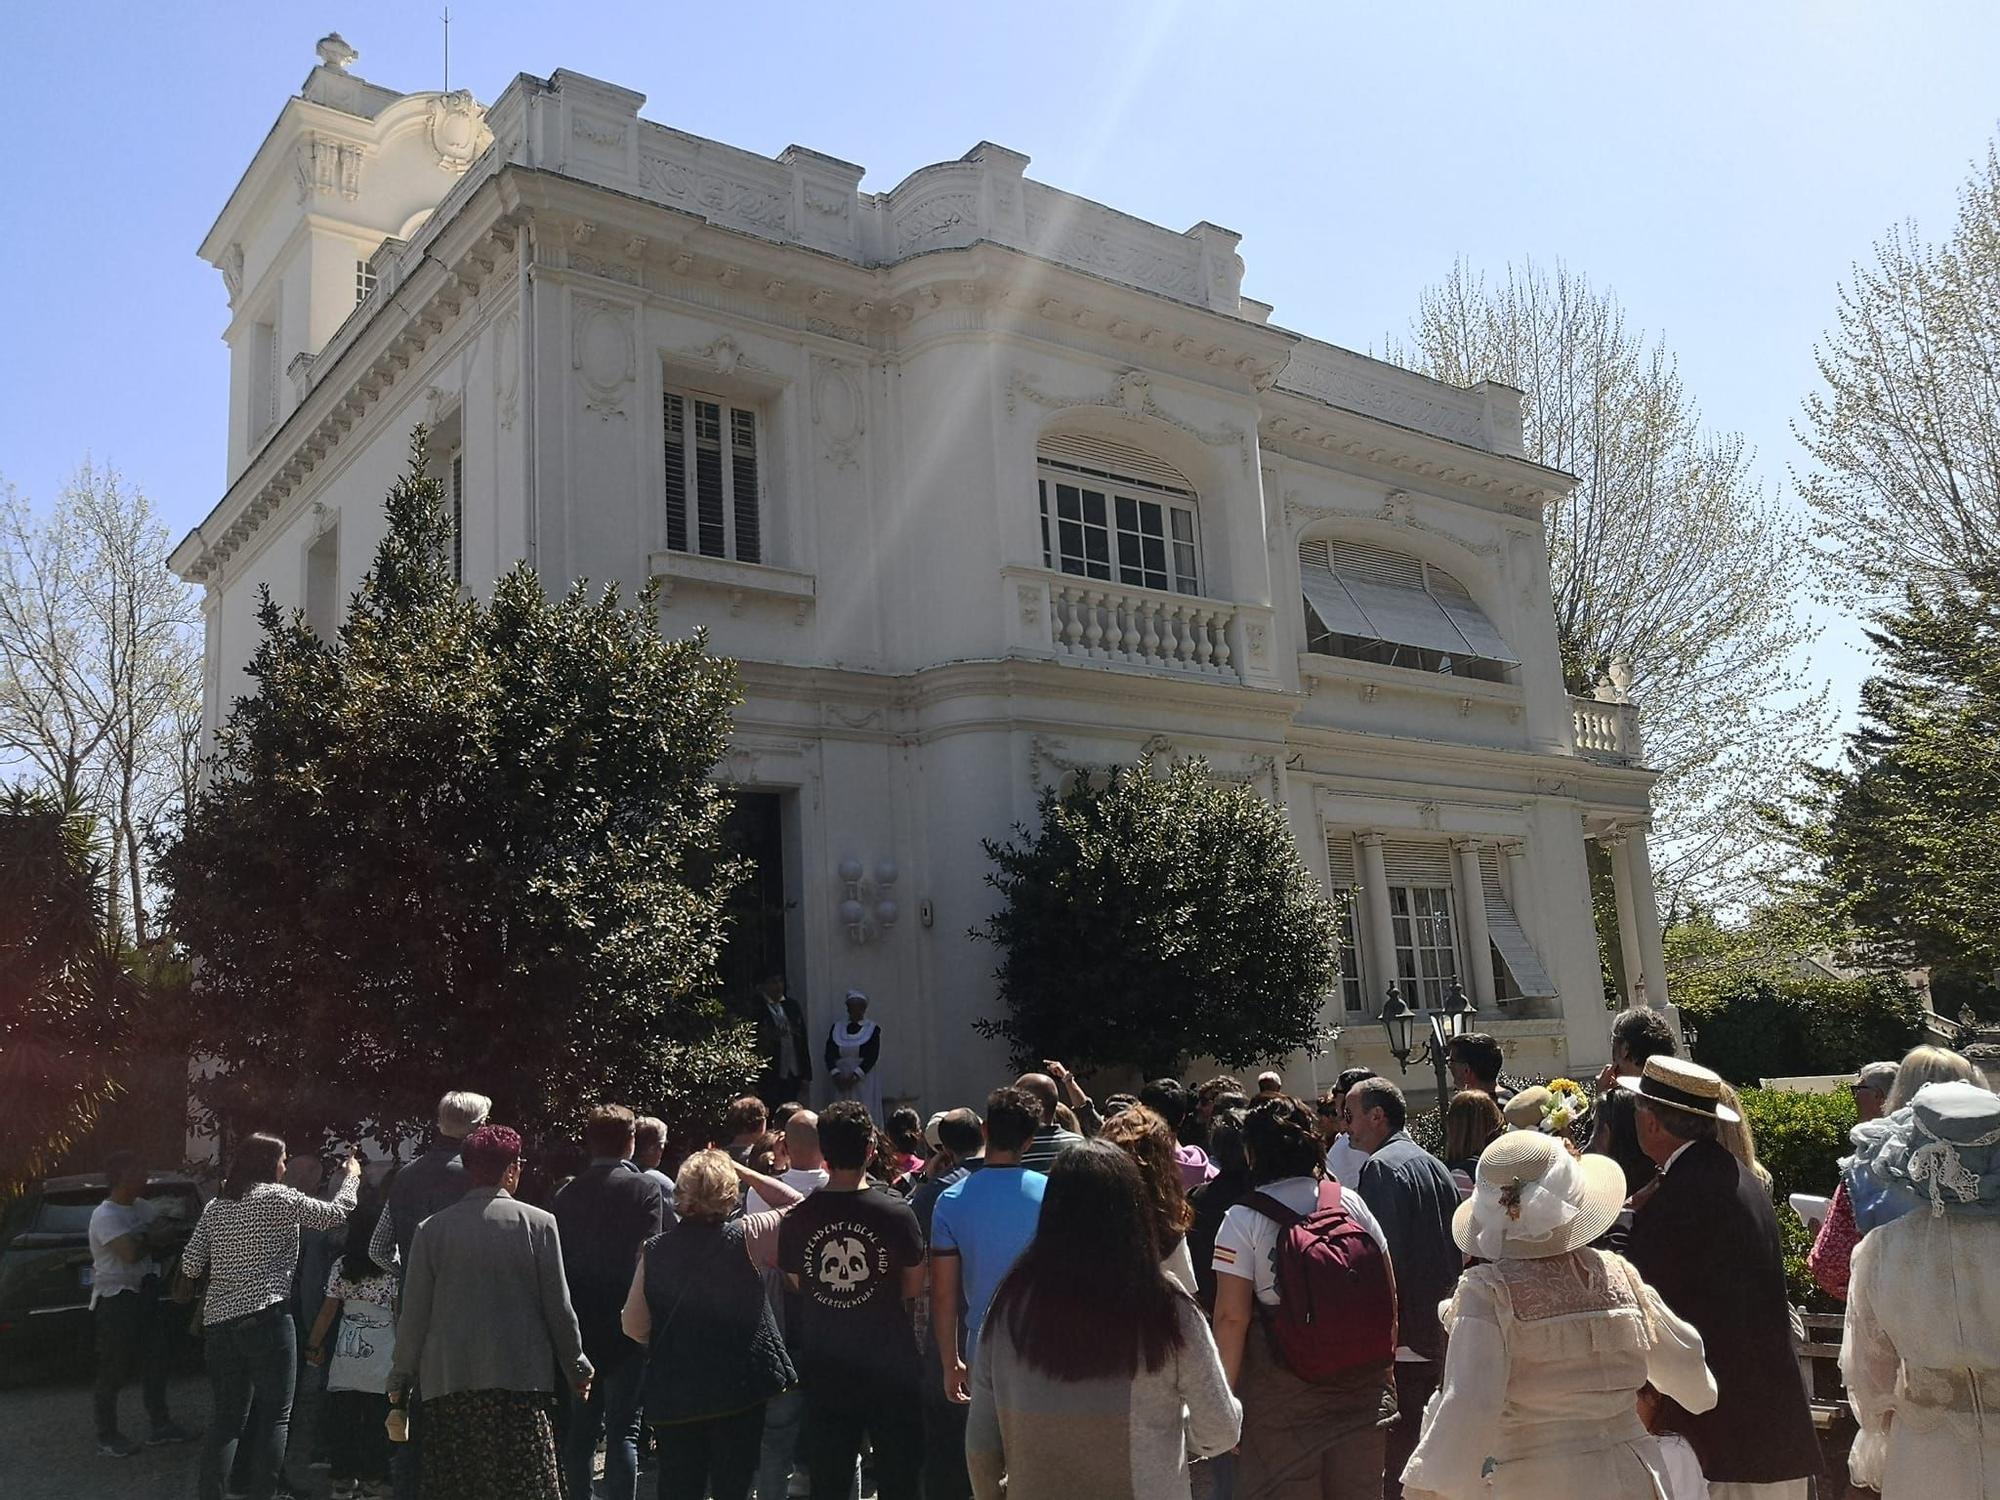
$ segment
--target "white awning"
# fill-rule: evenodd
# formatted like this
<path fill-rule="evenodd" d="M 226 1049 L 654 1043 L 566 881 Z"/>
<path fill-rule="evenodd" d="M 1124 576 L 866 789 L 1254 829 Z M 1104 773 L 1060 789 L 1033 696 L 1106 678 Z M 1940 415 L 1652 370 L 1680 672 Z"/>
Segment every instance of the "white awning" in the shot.
<path fill-rule="evenodd" d="M 1359 544 L 1343 542 L 1329 545 L 1325 564 L 1301 550 L 1301 587 L 1307 603 L 1328 633 L 1435 651 L 1454 658 L 1471 657 L 1511 666 L 1520 663 L 1502 636 L 1455 579 L 1412 558 Z"/>
<path fill-rule="evenodd" d="M 1454 598 L 1446 592 L 1435 595 L 1441 607 L 1464 638 L 1473 656 L 1506 665 L 1519 665 L 1519 659 L 1509 648 L 1504 639 L 1486 616 L 1468 599 Z"/>
<path fill-rule="evenodd" d="M 1408 589 L 1360 578 L 1341 578 L 1342 583 L 1373 626 L 1370 635 L 1385 642 L 1434 650 L 1455 657 L 1481 655 L 1468 644 L 1436 598 L 1424 589 Z"/>
<path fill-rule="evenodd" d="M 1490 847 L 1481 850 L 1481 881 L 1490 942 L 1500 957 L 1515 987 L 1524 998 L 1550 998 L 1556 996 L 1556 990 L 1502 889 L 1497 857 Z"/>

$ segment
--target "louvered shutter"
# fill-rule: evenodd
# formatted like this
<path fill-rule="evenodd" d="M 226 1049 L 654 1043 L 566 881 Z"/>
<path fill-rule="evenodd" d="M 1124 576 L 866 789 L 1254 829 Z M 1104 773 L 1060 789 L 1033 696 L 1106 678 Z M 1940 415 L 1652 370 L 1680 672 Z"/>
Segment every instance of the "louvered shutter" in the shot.
<path fill-rule="evenodd" d="M 719 403 L 697 398 L 691 401 L 693 425 L 696 550 L 702 555 L 719 558 L 727 556 L 723 469 L 722 409 Z"/>
<path fill-rule="evenodd" d="M 1301 562 L 1301 586 L 1307 605 L 1327 633 L 1370 639 L 1378 639 L 1376 631 L 1339 578 L 1326 569 Z"/>
<path fill-rule="evenodd" d="M 753 411 L 731 407 L 731 500 L 734 524 L 734 558 L 740 562 L 753 563 L 760 561 L 759 499 L 756 416 Z"/>
<path fill-rule="evenodd" d="M 1189 497 L 1195 492 L 1191 481 L 1174 466 L 1139 448 L 1091 435 L 1058 435 L 1045 436 L 1038 445 L 1038 456 L 1060 466 L 1071 467 L 1102 478 L 1122 478 Z"/>
<path fill-rule="evenodd" d="M 1331 888 L 1337 891 L 1353 890 L 1359 885 L 1352 836 L 1344 830 L 1327 834 L 1327 848 Z"/>
<path fill-rule="evenodd" d="M 1547 998 L 1555 996 L 1556 990 L 1504 893 L 1497 855 L 1492 848 L 1481 849 L 1482 887 L 1490 940 L 1523 998 Z"/>
<path fill-rule="evenodd" d="M 663 410 L 665 477 L 666 542 L 669 550 L 689 551 L 687 487 L 686 401 L 679 393 L 667 392 L 663 399 Z"/>
<path fill-rule="evenodd" d="M 1383 857 L 1387 881 L 1390 885 L 1451 887 L 1453 883 L 1449 844 L 1440 841 L 1384 840 Z"/>
<path fill-rule="evenodd" d="M 1498 631 L 1472 600 L 1469 593 L 1455 578 L 1439 569 L 1427 566 L 1426 570 L 1431 593 L 1477 657 L 1507 665 L 1516 665 L 1520 662 Z"/>

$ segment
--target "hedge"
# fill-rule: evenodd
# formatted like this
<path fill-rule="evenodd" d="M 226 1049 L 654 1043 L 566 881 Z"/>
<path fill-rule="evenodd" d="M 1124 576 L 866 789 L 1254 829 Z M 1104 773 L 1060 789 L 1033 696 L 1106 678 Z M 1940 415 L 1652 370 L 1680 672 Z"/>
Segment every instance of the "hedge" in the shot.
<path fill-rule="evenodd" d="M 1850 1151 L 1849 1133 L 1858 1120 L 1852 1099 L 1845 1090 L 1822 1095 L 1748 1088 L 1741 1093 L 1745 1118 L 1751 1128 L 1761 1162 L 1772 1175 L 1772 1193 L 1784 1247 L 1788 1285 L 1792 1300 L 1814 1311 L 1840 1311 L 1840 1307 L 1814 1284 L 1806 1263 L 1813 1234 L 1789 1205 L 1793 1192 L 1831 1197 L 1838 1180 L 1838 1161 Z"/>
<path fill-rule="evenodd" d="M 1924 1017 L 1921 997 L 1896 975 L 1878 975 L 1852 979 L 1753 979 L 1719 996 L 1688 995 L 1681 1006 L 1696 1028 L 1694 1059 L 1741 1086 L 1766 1077 L 1853 1072 L 1869 1061 L 1899 1058 L 1920 1039 Z"/>

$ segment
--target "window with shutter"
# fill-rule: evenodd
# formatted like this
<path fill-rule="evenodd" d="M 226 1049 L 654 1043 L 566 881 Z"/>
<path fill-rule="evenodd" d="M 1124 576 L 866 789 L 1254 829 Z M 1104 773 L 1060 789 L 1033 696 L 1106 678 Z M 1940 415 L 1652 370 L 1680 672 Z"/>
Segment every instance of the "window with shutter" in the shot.
<path fill-rule="evenodd" d="M 700 392 L 668 390 L 663 397 L 665 541 L 668 549 L 751 563 L 762 562 L 761 495 L 758 413 L 754 410 Z"/>
<path fill-rule="evenodd" d="M 1139 449 L 1105 439 L 1078 435 L 1054 435 L 1039 444 L 1038 498 L 1044 566 L 1079 576 L 1189 595 L 1201 593 L 1197 497 L 1189 481 L 1175 468 Z"/>
<path fill-rule="evenodd" d="M 1345 831 L 1329 833 L 1327 843 L 1331 886 L 1335 893 L 1346 897 L 1340 922 L 1339 935 L 1340 984 L 1343 1010 L 1348 1013 L 1364 1013 L 1365 996 L 1358 941 L 1358 908 L 1360 897 L 1352 836 Z"/>
<path fill-rule="evenodd" d="M 1450 849 L 1447 844 L 1404 840 L 1385 840 L 1383 846 L 1398 985 L 1407 1003 L 1418 1009 L 1443 1007 L 1458 976 Z"/>
<path fill-rule="evenodd" d="M 1457 578 L 1421 560 L 1364 543 L 1317 539 L 1300 544 L 1299 557 L 1309 651 L 1430 672 L 1498 681 L 1518 659 Z"/>
<path fill-rule="evenodd" d="M 1490 847 L 1481 850 L 1482 889 L 1491 944 L 1499 958 L 1500 972 L 1513 992 L 1508 998 L 1550 998 L 1556 994 L 1555 988 L 1505 893 L 1501 877 L 1497 853 Z"/>

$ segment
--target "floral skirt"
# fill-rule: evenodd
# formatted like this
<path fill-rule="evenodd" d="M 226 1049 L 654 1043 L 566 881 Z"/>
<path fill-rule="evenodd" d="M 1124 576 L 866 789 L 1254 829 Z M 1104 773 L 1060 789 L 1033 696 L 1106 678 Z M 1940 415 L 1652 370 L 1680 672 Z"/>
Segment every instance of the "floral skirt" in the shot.
<path fill-rule="evenodd" d="M 457 1393 L 421 1402 L 421 1495 L 427 1500 L 563 1500 L 551 1415 L 555 1401 L 549 1393 L 486 1390 Z"/>

